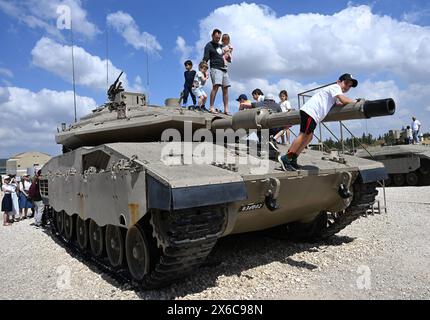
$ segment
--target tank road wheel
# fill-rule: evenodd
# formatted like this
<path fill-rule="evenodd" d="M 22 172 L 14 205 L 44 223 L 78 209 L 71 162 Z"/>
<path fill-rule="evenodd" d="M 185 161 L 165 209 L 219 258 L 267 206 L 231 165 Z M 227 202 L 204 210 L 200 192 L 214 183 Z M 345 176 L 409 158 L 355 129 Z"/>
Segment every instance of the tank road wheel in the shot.
<path fill-rule="evenodd" d="M 405 175 L 403 174 L 394 174 L 393 177 L 393 181 L 395 186 L 403 186 L 405 183 Z"/>
<path fill-rule="evenodd" d="M 385 186 L 387 187 L 391 185 L 392 185 L 392 183 L 393 179 L 392 179 L 391 175 L 388 175 L 388 177 L 385 181 Z"/>
<path fill-rule="evenodd" d="M 420 166 L 419 170 L 421 174 L 426 175 L 430 175 L 430 160 L 428 159 L 423 159 L 421 158 L 420 162 Z"/>
<path fill-rule="evenodd" d="M 81 217 L 77 217 L 76 222 L 76 236 L 78 245 L 81 250 L 85 250 L 87 248 L 88 244 L 88 225 L 85 220 L 84 221 Z"/>
<path fill-rule="evenodd" d="M 64 213 L 63 216 L 63 223 L 64 235 L 66 239 L 70 241 L 73 240 L 74 232 L 73 234 L 74 228 L 74 217 L 72 216 L 70 216 L 66 213 Z"/>
<path fill-rule="evenodd" d="M 64 228 L 64 211 L 59 211 L 61 212 L 57 212 L 56 215 L 55 223 L 56 229 L 59 234 L 63 234 Z"/>
<path fill-rule="evenodd" d="M 118 267 L 122 265 L 124 256 L 124 241 L 120 227 L 111 225 L 106 226 L 106 248 L 107 254 L 110 264 L 114 267 Z"/>
<path fill-rule="evenodd" d="M 95 257 L 100 257 L 103 255 L 104 249 L 104 239 L 103 228 L 97 225 L 95 221 L 91 219 L 90 221 L 89 228 L 89 235 L 90 245 L 91 251 Z"/>
<path fill-rule="evenodd" d="M 425 175 L 421 173 L 420 173 L 419 177 L 420 183 L 420 185 L 426 186 L 430 185 L 430 174 Z"/>
<path fill-rule="evenodd" d="M 420 184 L 423 185 L 430 185 L 430 160 L 428 159 L 421 159 L 421 165 L 419 169 L 420 179 Z"/>
<path fill-rule="evenodd" d="M 418 176 L 415 172 L 411 172 L 406 175 L 406 181 L 409 186 L 416 186 L 418 183 Z"/>
<path fill-rule="evenodd" d="M 138 281 L 142 281 L 145 275 L 149 272 L 150 268 L 150 255 L 149 244 L 143 231 L 140 227 L 136 226 L 132 226 L 127 232 L 126 239 L 126 257 L 130 273 L 134 279 Z"/>

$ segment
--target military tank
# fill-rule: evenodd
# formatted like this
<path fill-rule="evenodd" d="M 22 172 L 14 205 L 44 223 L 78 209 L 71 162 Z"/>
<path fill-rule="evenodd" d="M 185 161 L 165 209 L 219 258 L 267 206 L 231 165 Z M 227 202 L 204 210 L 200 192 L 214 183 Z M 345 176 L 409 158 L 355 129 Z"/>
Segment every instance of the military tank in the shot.
<path fill-rule="evenodd" d="M 430 147 L 425 145 L 399 144 L 400 145 L 373 147 L 369 148 L 366 150 L 359 150 L 356 154 L 357 156 L 368 159 L 373 159 L 382 163 L 383 163 L 389 176 L 385 182 L 386 186 L 406 186 L 430 185 Z"/>
<path fill-rule="evenodd" d="M 332 236 L 361 216 L 375 201 L 377 181 L 388 178 L 382 163 L 356 157 L 306 150 L 301 157 L 302 169 L 296 172 L 283 172 L 278 162 L 269 159 L 266 147 L 254 148 L 251 141 L 244 139 L 254 129 L 261 130 L 263 139 L 269 140 L 263 129 L 299 124 L 299 112 L 273 113 L 265 109 L 241 111 L 233 116 L 183 109 L 172 99 L 166 101 L 166 106 L 147 105 L 145 95 L 124 91 L 117 79 L 108 92 L 109 101 L 56 135 L 56 141 L 63 146 L 64 153 L 51 159 L 42 169 L 41 194 L 52 216 L 55 233 L 70 245 L 90 254 L 93 259 L 107 264 L 114 270 L 127 270 L 131 279 L 145 289 L 162 287 L 188 276 L 203 263 L 219 239 L 229 235 L 277 228 L 297 239 L 323 239 Z M 325 121 L 333 121 L 391 115 L 396 111 L 393 99 L 362 101 L 340 108 L 333 108 Z M 233 138 L 227 137 L 226 132 L 233 132 Z M 286 151 L 285 146 L 279 146 L 281 153 Z"/>

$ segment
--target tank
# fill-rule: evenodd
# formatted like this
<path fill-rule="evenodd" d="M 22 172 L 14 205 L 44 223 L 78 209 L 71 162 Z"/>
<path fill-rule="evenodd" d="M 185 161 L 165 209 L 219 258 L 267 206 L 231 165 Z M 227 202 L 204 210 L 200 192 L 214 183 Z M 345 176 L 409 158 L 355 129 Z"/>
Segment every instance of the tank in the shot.
<path fill-rule="evenodd" d="M 356 155 L 363 158 L 376 160 L 384 164 L 389 176 L 385 182 L 385 186 L 426 186 L 430 185 L 430 146 L 421 144 L 417 145 L 409 144 L 405 130 L 390 130 L 388 138 L 393 145 L 380 146 L 376 147 L 371 147 L 366 150 L 358 150 Z"/>
<path fill-rule="evenodd" d="M 254 149 L 252 140 L 245 139 L 252 129 L 262 129 L 299 123 L 298 113 L 274 114 L 264 109 L 245 111 L 230 116 L 180 108 L 176 99 L 166 99 L 166 106 L 147 105 L 145 95 L 125 92 L 116 81 L 109 90 L 107 103 L 56 135 L 56 141 L 63 146 L 64 153 L 51 159 L 42 169 L 41 193 L 52 219 L 56 234 L 79 251 L 90 253 L 93 260 L 106 264 L 116 272 L 126 272 L 133 281 L 146 289 L 162 287 L 190 275 L 203 263 L 220 238 L 235 234 L 264 230 L 281 232 L 294 239 L 307 240 L 325 239 L 334 235 L 365 213 L 375 202 L 377 182 L 387 178 L 386 170 L 380 162 L 350 156 L 306 150 L 300 158 L 302 169 L 296 172 L 283 172 L 278 161 L 270 159 L 264 143 Z M 333 121 L 391 115 L 395 112 L 395 103 L 391 98 L 375 102 L 363 100 L 340 109 L 334 108 L 325 120 Z M 262 130 L 263 141 L 268 138 L 268 134 Z M 281 152 L 286 152 L 287 146 L 279 146 Z M 233 138 L 227 135 L 233 132 Z"/>

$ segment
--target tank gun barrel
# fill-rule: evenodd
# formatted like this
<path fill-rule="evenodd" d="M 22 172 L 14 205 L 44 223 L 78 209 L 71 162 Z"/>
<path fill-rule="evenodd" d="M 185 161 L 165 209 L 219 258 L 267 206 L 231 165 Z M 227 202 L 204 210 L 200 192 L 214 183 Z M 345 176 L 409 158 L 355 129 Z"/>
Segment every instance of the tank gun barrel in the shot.
<path fill-rule="evenodd" d="M 283 127 L 289 125 L 295 125 L 300 124 L 300 115 L 299 111 L 295 111 L 278 113 L 272 113 L 266 109 L 252 109 L 238 112 L 231 119 L 217 119 L 213 121 L 211 126 L 213 130 L 220 129 L 226 129 L 231 128 L 235 130 L 240 129 L 265 129 Z M 332 108 L 326 117 L 322 122 L 330 122 L 359 119 L 366 119 L 383 116 L 393 115 L 395 112 L 395 103 L 392 98 L 371 101 L 362 99 L 357 102 L 349 104 L 345 106 L 336 106 Z"/>

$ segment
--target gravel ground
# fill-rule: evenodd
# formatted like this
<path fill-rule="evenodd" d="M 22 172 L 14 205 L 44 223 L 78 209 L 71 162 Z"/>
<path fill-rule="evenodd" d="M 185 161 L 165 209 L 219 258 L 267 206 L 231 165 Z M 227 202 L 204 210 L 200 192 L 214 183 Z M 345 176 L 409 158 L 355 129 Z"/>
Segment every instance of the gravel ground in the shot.
<path fill-rule="evenodd" d="M 30 225 L 31 221 L 27 220 L 17 223 L 10 227 L 0 227 L 0 281 L 0 299 L 202 299 L 430 299 L 430 187 L 405 188 L 387 188 L 388 213 L 361 218 L 328 242 L 315 244 L 293 243 L 277 238 L 259 234 L 232 236 L 220 240 L 209 259 L 212 263 L 199 269 L 192 278 L 158 291 L 134 291 L 126 284 L 119 283 L 105 274 L 99 274 L 96 268 L 70 255 L 63 246 L 52 239 L 49 234 Z M 382 200 L 381 194 L 377 197 Z"/>

